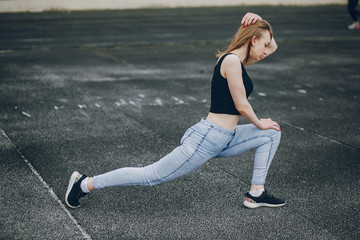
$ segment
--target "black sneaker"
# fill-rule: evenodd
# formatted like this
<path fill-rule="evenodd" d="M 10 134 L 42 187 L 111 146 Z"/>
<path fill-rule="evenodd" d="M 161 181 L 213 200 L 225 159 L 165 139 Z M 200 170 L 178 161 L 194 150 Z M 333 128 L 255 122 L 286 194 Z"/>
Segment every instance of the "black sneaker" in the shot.
<path fill-rule="evenodd" d="M 279 198 L 277 198 L 272 195 L 265 190 L 259 197 L 253 197 L 249 192 L 245 194 L 246 198 L 243 204 L 245 206 L 249 208 L 268 207 L 280 207 L 285 205 L 286 203 L 285 201 Z"/>
<path fill-rule="evenodd" d="M 81 189 L 80 185 L 82 180 L 86 178 L 87 177 L 86 175 L 82 175 L 76 171 L 71 175 L 70 179 L 65 197 L 65 201 L 67 205 L 71 208 L 76 208 L 80 207 L 79 199 L 85 196 L 90 193 L 84 193 Z"/>

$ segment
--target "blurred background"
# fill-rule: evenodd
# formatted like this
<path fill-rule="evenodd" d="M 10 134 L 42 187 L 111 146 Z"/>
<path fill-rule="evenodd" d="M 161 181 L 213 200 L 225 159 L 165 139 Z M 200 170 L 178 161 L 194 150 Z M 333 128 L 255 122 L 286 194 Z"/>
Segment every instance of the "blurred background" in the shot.
<path fill-rule="evenodd" d="M 122 9 L 144 8 L 191 7 L 228 6 L 245 5 L 295 5 L 299 6 L 304 5 L 313 5 L 336 4 L 346 4 L 348 0 L 300 0 L 302 1 L 294 0 L 247 0 L 138 0 L 134 1 L 130 0 L 105 0 L 101 1 L 93 0 L 64 0 L 60 1 L 56 0 L 0 0 L 0 12 L 21 12 L 25 11 L 35 12 L 53 10 L 77 10 Z"/>

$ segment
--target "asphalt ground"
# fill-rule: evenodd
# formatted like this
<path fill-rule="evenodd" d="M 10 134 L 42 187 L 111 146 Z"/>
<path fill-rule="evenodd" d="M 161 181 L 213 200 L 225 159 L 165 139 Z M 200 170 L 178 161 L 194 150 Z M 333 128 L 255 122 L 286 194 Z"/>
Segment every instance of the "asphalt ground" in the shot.
<path fill-rule="evenodd" d="M 351 22 L 344 5 L 315 7 L 249 6 L 214 8 L 146 9 L 142 10 L 0 14 L 0 144 L 1 149 L 0 200 L 0 239 L 294 239 L 360 239 L 360 129 L 359 125 L 360 65 L 360 31 L 351 31 L 346 28 Z M 66 209 L 63 200 L 69 178 L 74 169 L 91 176 L 125 166 L 144 166 L 158 160 L 177 146 L 185 130 L 208 114 L 210 100 L 210 83 L 217 49 L 223 48 L 239 26 L 241 18 L 247 11 L 258 13 L 272 24 L 279 48 L 275 54 L 262 62 L 248 67 L 248 72 L 256 86 L 250 100 L 259 117 L 271 117 L 282 125 L 282 141 L 269 172 L 266 186 L 270 192 L 287 200 L 287 205 L 281 208 L 246 209 L 242 204 L 251 179 L 253 151 L 231 158 L 210 160 L 195 172 L 174 181 L 153 187 L 121 187 L 104 189 L 83 200 L 81 208 L 74 210 Z"/>

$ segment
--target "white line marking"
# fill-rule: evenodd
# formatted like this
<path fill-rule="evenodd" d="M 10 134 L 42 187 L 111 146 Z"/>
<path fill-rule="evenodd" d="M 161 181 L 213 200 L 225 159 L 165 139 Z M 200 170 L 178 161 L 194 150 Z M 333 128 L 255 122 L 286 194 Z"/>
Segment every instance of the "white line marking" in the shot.
<path fill-rule="evenodd" d="M 282 122 L 286 124 L 287 125 L 293 127 L 302 131 L 306 131 L 313 135 L 314 135 L 329 141 L 343 146 L 351 149 L 356 151 L 360 151 L 360 149 L 354 146 L 349 145 L 338 141 L 328 137 L 322 135 L 311 130 L 300 127 L 285 121 Z"/>
<path fill-rule="evenodd" d="M 130 100 L 129 103 L 130 104 L 136 106 L 138 105 L 134 102 Z"/>
<path fill-rule="evenodd" d="M 91 117 L 83 111 L 81 110 L 80 109 L 80 113 L 85 116 L 89 118 Z"/>
<path fill-rule="evenodd" d="M 30 114 L 23 111 L 22 110 L 22 114 L 27 117 L 31 117 L 31 115 Z"/>
<path fill-rule="evenodd" d="M 184 101 L 176 97 L 172 96 L 172 98 L 175 102 L 175 104 L 184 104 Z"/>
<path fill-rule="evenodd" d="M 160 98 L 156 98 L 155 100 L 155 104 L 158 105 L 160 105 L 160 107 L 163 103 L 161 99 Z"/>
<path fill-rule="evenodd" d="M 194 101 L 198 100 L 194 97 L 190 96 L 189 99 L 193 101 Z"/>
<path fill-rule="evenodd" d="M 118 106 L 127 105 L 126 101 L 122 99 L 119 100 L 114 103 Z"/>
<path fill-rule="evenodd" d="M 48 191 L 53 198 L 60 206 L 65 212 L 71 220 L 80 231 L 86 240 L 87 239 L 91 239 L 91 238 L 86 232 L 79 224 L 66 207 L 57 196 L 50 186 L 49 186 L 37 171 L 33 166 L 25 157 L 21 152 L 2 129 L 0 129 L 1 133 L 4 137 L 8 139 L 11 144 L 16 150 L 20 156 L 31 170 L 44 186 Z"/>

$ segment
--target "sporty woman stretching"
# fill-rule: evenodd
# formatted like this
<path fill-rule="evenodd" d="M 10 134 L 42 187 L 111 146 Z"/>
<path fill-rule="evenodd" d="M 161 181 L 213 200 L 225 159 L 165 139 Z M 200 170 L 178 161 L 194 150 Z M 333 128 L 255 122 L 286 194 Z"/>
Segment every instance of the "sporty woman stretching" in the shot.
<path fill-rule="evenodd" d="M 253 84 L 244 67 L 257 62 L 272 54 L 278 47 L 273 37 L 272 29 L 269 23 L 256 14 L 248 13 L 243 17 L 241 24 L 232 41 L 224 52 L 218 52 L 217 56 L 219 58 L 215 66 L 211 86 L 211 106 L 208 116 L 187 130 L 180 142 L 180 146 L 158 161 L 145 167 L 138 168 L 130 167 L 122 168 L 92 177 L 82 175 L 75 171 L 71 176 L 65 198 L 66 204 L 73 209 L 80 206 L 79 199 L 91 192 L 102 188 L 115 186 L 136 185 L 150 186 L 176 179 L 193 171 L 210 159 L 216 157 L 234 156 L 256 147 L 254 166 L 250 190 L 246 195 L 244 206 L 251 208 L 255 208 L 263 206 L 272 207 L 277 207 L 285 205 L 285 201 L 269 194 L 264 187 L 266 176 L 270 165 L 279 144 L 281 134 L 279 124 L 270 119 L 258 119 L 247 99 L 253 90 Z M 243 125 L 237 125 L 241 115 L 251 123 Z"/>

